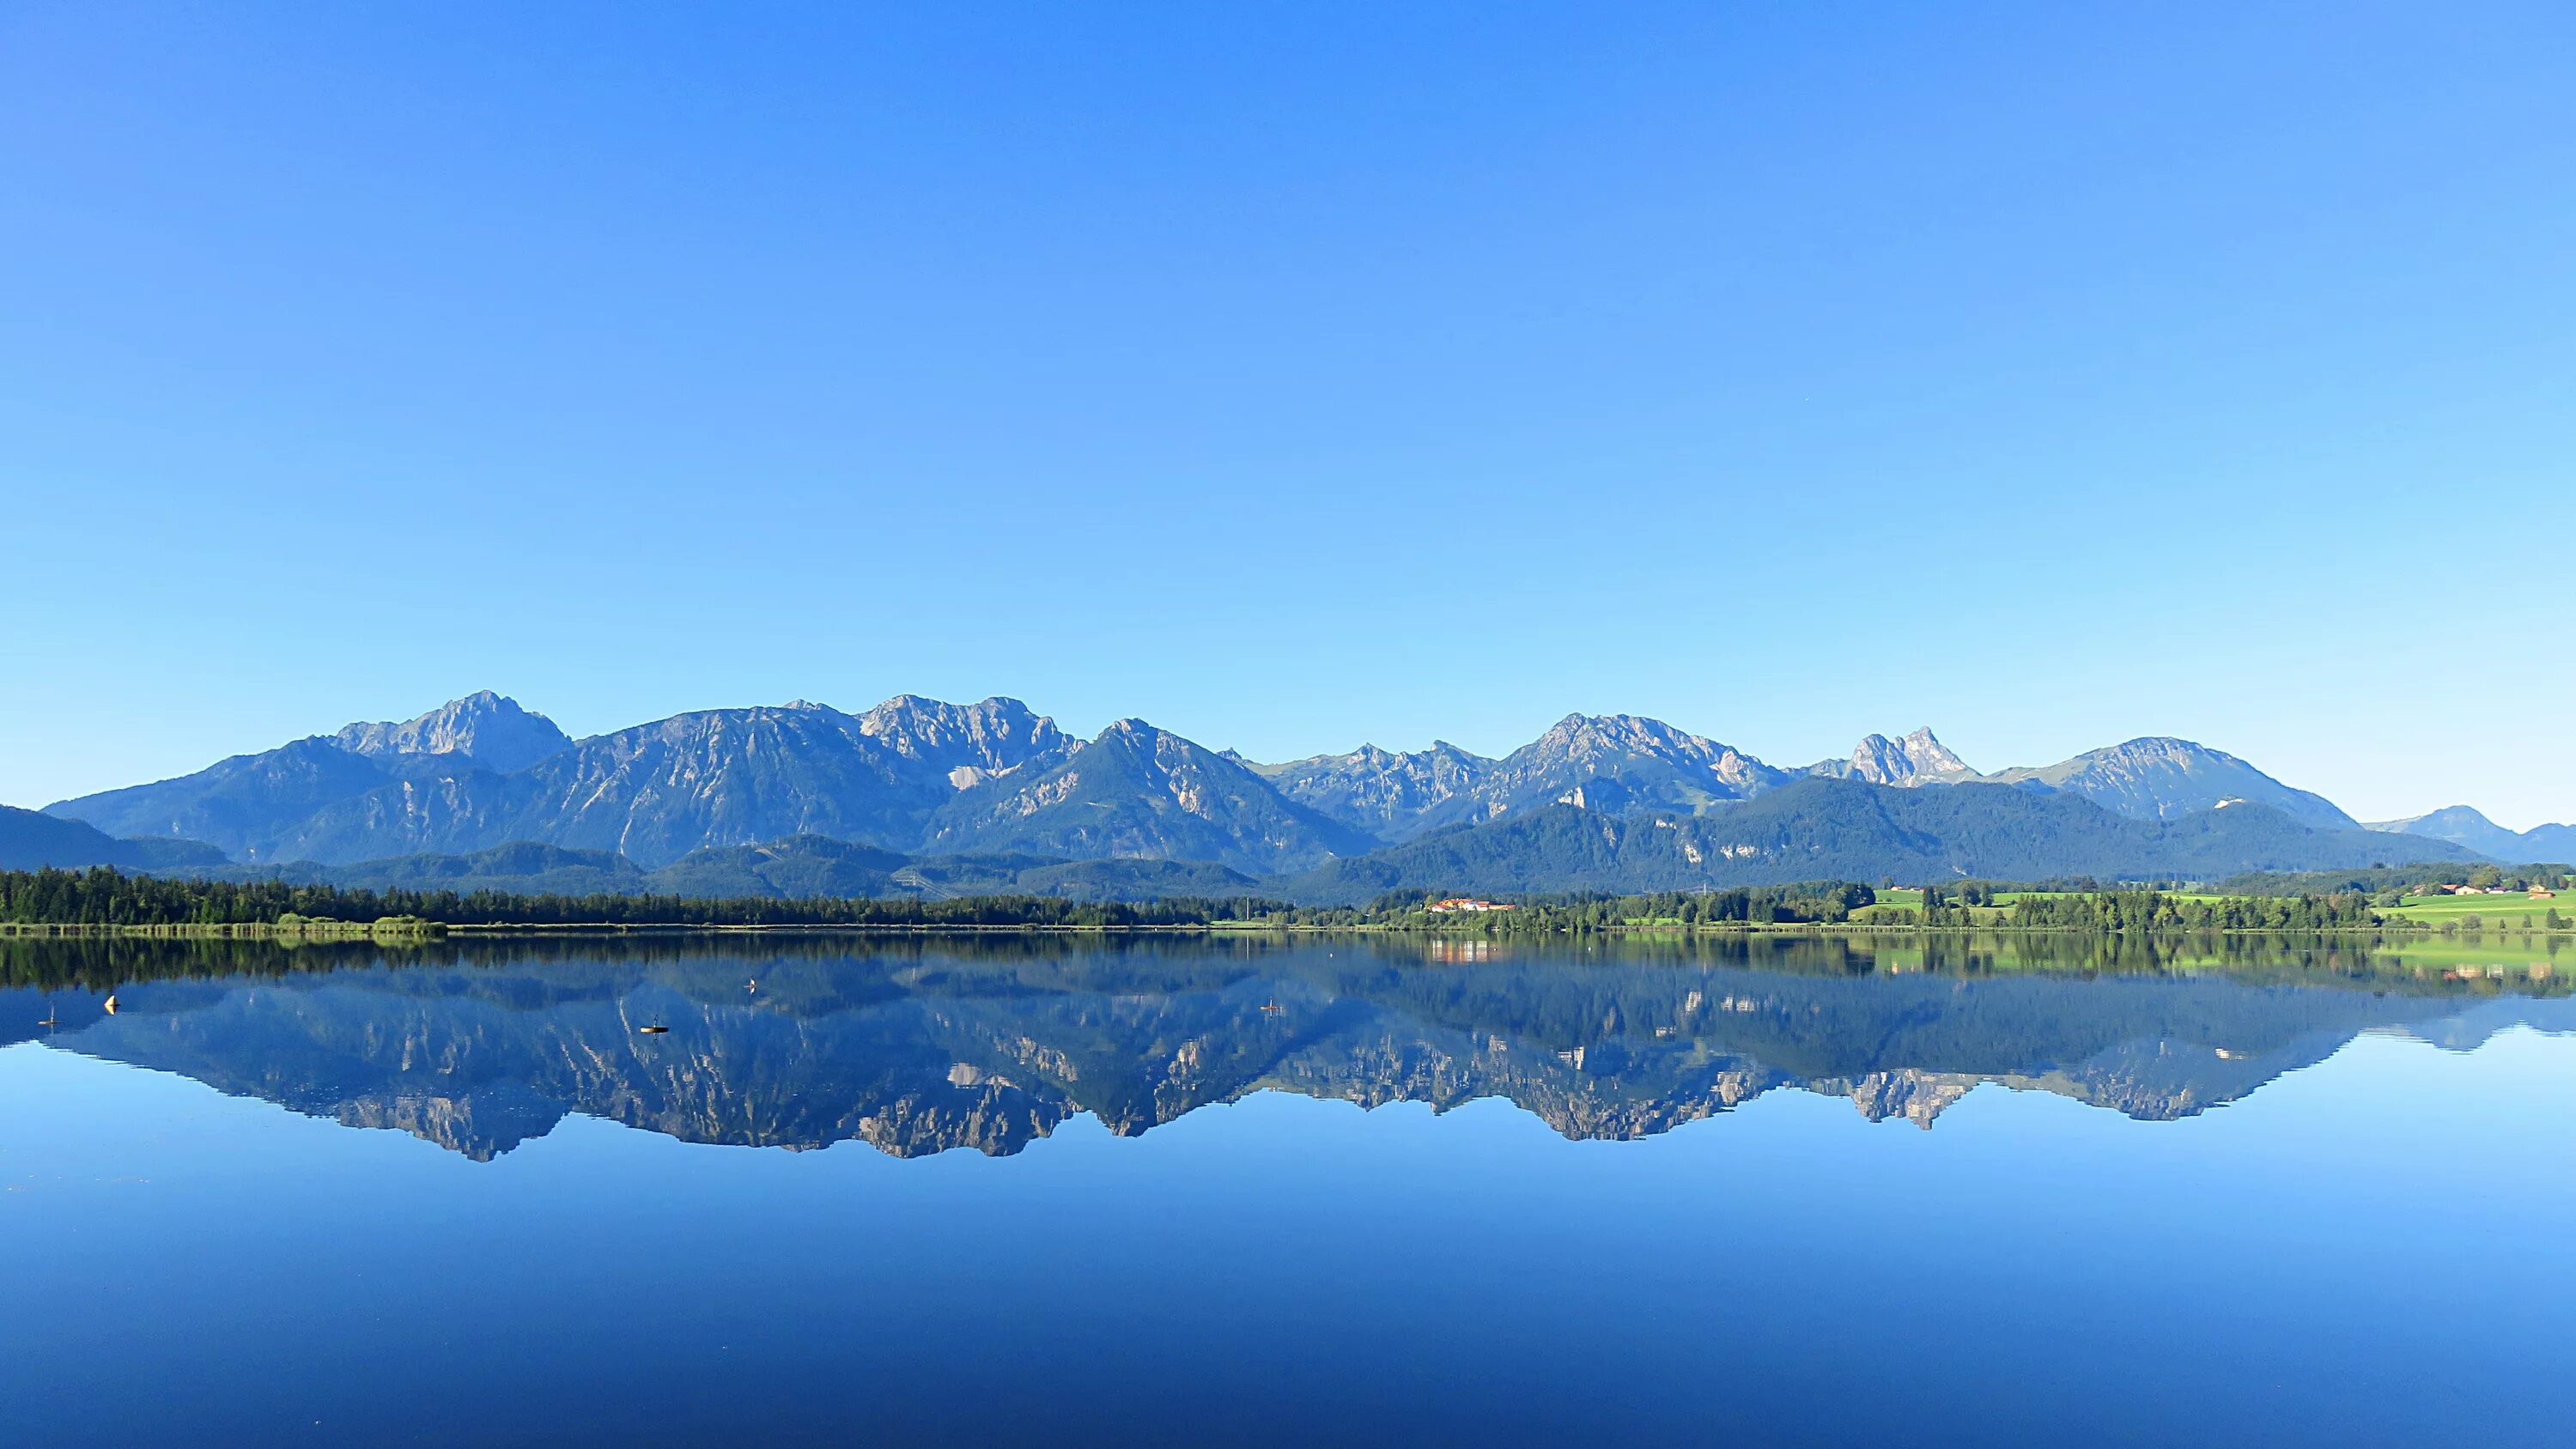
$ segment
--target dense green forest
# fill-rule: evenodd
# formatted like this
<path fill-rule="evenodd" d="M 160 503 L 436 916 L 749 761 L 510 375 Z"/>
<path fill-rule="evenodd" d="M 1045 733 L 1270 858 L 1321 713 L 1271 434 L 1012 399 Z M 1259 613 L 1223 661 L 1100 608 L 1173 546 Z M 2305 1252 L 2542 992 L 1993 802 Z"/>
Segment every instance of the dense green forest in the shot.
<path fill-rule="evenodd" d="M 350 921 L 407 916 L 451 925 L 818 926 L 883 927 L 934 926 L 1097 927 L 1204 925 L 1215 921 L 1256 918 L 1281 908 L 1267 901 L 1181 898 L 1141 903 L 1090 901 L 1048 896 L 975 896 L 944 900 L 819 897 L 792 899 L 753 897 L 710 898 L 612 893 L 578 895 L 351 888 L 276 880 L 228 881 L 130 875 L 104 868 L 0 873 L 0 923 L 99 926 L 271 925 L 288 916 Z"/>
<path fill-rule="evenodd" d="M 362 922 L 397 916 L 450 925 L 815 926 L 882 927 L 1182 927 L 1245 922 L 1285 927 L 1475 928 L 1486 935 L 1605 928 L 1641 920 L 1689 925 L 1839 923 L 1875 897 L 1867 885 L 1831 883 L 1623 897 L 1601 896 L 1540 899 L 1511 910 L 1464 918 L 1433 913 L 1421 895 L 1393 894 L 1359 907 L 1300 907 L 1256 897 L 1182 897 L 1136 903 L 1018 894 L 945 899 L 713 897 L 612 893 L 562 894 L 356 888 L 268 879 L 243 881 L 152 877 L 96 868 L 0 873 L 0 924 L 126 927 L 273 925 L 285 919 Z"/>
<path fill-rule="evenodd" d="M 0 924 L 16 926 L 313 929 L 318 924 L 403 921 L 444 926 L 821 927 L 878 928 L 1174 928 L 1246 926 L 1292 929 L 1363 928 L 1511 937 L 1622 929 L 1844 924 L 1878 897 L 1868 884 L 1838 882 L 1628 895 L 1592 894 L 1522 899 L 1511 909 L 1464 913 L 1433 911 L 1431 897 L 1398 891 L 1355 906 L 1298 906 L 1257 897 L 1185 897 L 1138 903 L 1021 895 L 925 899 L 716 897 L 603 893 L 579 895 L 352 888 L 271 880 L 237 881 L 152 877 L 103 868 L 0 873 Z M 1923 907 L 1885 924 L 2110 933 L 2173 931 L 2330 931 L 2412 926 L 2375 912 L 2371 898 L 2355 891 L 2281 897 L 2194 898 L 2143 889 L 2021 894 L 2004 906 L 2001 886 L 1974 881 L 1926 894 Z"/>
<path fill-rule="evenodd" d="M 2295 897 L 2233 897 L 2215 900 L 2184 898 L 2156 891 L 2115 891 L 2076 895 L 2023 895 L 2012 904 L 2008 920 L 2013 928 L 2096 932 L 2169 931 L 2327 931 L 2377 928 L 2384 923 L 2367 898 L 2356 893 Z"/>

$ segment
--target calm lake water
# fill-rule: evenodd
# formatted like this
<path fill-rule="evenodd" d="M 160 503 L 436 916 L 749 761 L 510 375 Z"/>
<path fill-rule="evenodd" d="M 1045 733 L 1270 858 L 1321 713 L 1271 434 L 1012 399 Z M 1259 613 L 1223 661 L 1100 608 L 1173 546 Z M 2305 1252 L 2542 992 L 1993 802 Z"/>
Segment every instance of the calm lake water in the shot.
<path fill-rule="evenodd" d="M 2280 941 L 2159 952 L 2132 945 L 1866 947 L 1790 938 L 1615 946 L 767 937 L 481 942 L 420 950 L 0 941 L 0 1440 L 31 1445 L 940 1444 L 2568 1445 L 2575 1442 L 2576 952 L 2518 940 L 2395 951 Z"/>

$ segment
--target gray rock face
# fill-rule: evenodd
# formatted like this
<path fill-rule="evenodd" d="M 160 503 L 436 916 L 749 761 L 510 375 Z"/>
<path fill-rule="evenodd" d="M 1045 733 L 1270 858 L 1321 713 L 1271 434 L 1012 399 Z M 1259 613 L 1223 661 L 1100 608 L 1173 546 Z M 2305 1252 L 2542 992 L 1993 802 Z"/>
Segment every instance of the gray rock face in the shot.
<path fill-rule="evenodd" d="M 1038 715 L 1017 700 L 996 697 L 971 705 L 957 705 L 906 694 L 897 696 L 857 716 L 857 731 L 926 775 L 934 775 L 959 791 L 1037 761 L 1053 762 L 1080 748 L 1082 742 L 1063 733 L 1050 718 Z"/>
<path fill-rule="evenodd" d="M 376 759 L 413 755 L 456 755 L 499 773 L 510 773 L 569 747 L 573 741 L 548 718 L 522 709 L 515 700 L 484 690 L 407 721 L 348 724 L 330 742 L 353 754 Z"/>
<path fill-rule="evenodd" d="M 1849 1096 L 1867 1120 L 1875 1123 L 1899 1118 L 1928 1131 L 1938 1116 L 1987 1080 L 1976 1074 L 1929 1072 L 1915 1068 L 1870 1073 L 1856 1078 L 1823 1080 L 1805 1085 L 1822 1095 Z"/>
<path fill-rule="evenodd" d="M 1392 752 L 1368 744 L 1349 754 L 1314 756 L 1280 765 L 1247 765 L 1287 797 L 1344 823 L 1387 840 L 1404 840 L 1420 832 L 1433 813 L 1454 800 L 1471 797 L 1491 774 L 1497 762 L 1437 740 L 1428 751 Z"/>
<path fill-rule="evenodd" d="M 1835 778 L 1858 779 L 1879 785 L 1906 786 L 1974 780 L 1982 776 L 1941 743 L 1927 726 L 1894 741 L 1879 733 L 1864 737 L 1847 760 L 1824 761 L 1808 769 L 1807 773 Z"/>

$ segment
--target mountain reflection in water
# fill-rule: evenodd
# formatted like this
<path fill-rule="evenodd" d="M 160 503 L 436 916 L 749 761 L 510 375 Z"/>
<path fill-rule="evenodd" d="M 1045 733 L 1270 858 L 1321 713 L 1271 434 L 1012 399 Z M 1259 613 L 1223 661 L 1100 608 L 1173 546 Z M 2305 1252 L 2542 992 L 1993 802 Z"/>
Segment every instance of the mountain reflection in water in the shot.
<path fill-rule="evenodd" d="M 855 1139 L 902 1158 L 962 1148 L 1007 1156 L 1083 1112 L 1124 1136 L 1266 1089 L 1362 1104 L 1507 1099 L 1570 1138 L 1646 1138 L 1786 1087 L 1850 1099 L 1872 1120 L 1900 1117 L 1924 1127 L 1980 1083 L 2049 1092 L 2146 1120 L 2178 1119 L 2239 1098 L 2373 1030 L 2405 1032 L 2445 1047 L 2470 1047 L 2513 1023 L 2576 1031 L 2569 967 L 2538 945 L 2465 952 L 2264 937 L 2175 947 L 2132 941 L 1761 936 L 1534 945 L 1372 938 L 645 936 L 601 940 L 491 939 L 396 951 L 236 942 L 0 941 L 0 1046 L 38 1036 L 75 1053 L 167 1071 L 354 1127 L 399 1129 L 476 1159 L 492 1159 L 578 1112 L 694 1142 L 805 1149 Z"/>

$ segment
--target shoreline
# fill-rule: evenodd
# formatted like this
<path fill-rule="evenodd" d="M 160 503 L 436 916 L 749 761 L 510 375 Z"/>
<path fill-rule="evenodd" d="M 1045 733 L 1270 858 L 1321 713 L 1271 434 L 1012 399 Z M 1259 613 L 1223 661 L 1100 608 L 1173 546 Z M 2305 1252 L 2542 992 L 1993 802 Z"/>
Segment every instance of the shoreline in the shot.
<path fill-rule="evenodd" d="M 264 940 L 292 943 L 421 944 L 455 937 L 818 935 L 889 936 L 949 935 L 1228 936 L 1364 935 L 1501 942 L 1616 936 L 1677 938 L 1782 935 L 1916 936 L 2241 937 L 2393 937 L 2422 942 L 2525 938 L 2576 940 L 2576 927 L 2452 931 L 2418 925 L 2318 928 L 2156 929 L 2090 930 L 2078 927 L 1998 924 L 1884 925 L 1864 923 L 1746 923 L 1594 926 L 1579 930 L 1518 933 L 1406 928 L 1372 924 L 1318 925 L 1219 922 L 1187 925 L 929 924 L 718 924 L 581 922 L 535 924 L 486 922 L 378 929 L 358 924 L 327 930 L 262 923 L 150 925 L 0 922 L 0 939 L 109 939 Z"/>

